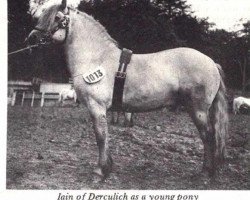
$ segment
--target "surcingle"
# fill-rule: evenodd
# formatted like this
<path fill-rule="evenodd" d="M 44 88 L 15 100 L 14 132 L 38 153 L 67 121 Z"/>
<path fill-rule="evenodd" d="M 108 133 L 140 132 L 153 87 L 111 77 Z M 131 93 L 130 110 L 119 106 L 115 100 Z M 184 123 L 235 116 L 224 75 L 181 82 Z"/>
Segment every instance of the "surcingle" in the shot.
<path fill-rule="evenodd" d="M 132 54 L 132 51 L 124 48 L 122 51 L 119 62 L 119 67 L 115 77 L 113 93 L 112 106 L 112 110 L 120 110 L 122 107 L 122 103 L 124 87 L 125 82 L 126 78 L 126 73 L 127 67 L 130 62 Z"/>

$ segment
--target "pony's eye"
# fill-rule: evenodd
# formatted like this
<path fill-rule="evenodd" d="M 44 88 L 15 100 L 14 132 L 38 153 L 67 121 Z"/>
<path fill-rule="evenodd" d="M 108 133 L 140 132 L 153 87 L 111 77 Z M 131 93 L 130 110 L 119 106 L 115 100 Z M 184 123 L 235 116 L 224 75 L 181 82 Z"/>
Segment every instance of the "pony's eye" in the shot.
<path fill-rule="evenodd" d="M 55 16 L 55 21 L 59 21 L 60 19 L 60 17 L 59 16 Z"/>
<path fill-rule="evenodd" d="M 55 17 L 55 21 L 59 21 L 60 20 L 64 17 L 64 14 L 62 12 L 58 12 L 56 16 Z"/>

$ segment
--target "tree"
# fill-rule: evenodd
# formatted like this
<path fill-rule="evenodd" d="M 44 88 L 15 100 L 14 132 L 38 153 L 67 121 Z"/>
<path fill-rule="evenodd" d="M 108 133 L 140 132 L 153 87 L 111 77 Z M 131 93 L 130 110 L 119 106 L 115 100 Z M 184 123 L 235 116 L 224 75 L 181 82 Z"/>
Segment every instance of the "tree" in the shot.
<path fill-rule="evenodd" d="M 184 41 L 179 38 L 175 31 L 173 20 L 177 17 L 183 14 L 189 15 L 191 12 L 188 11 L 189 7 L 184 0 L 157 0 L 153 1 L 147 0 L 136 0 L 130 1 L 126 0 L 114 1 L 116 0 L 104 1 L 95 1 L 91 2 L 82 1 L 79 7 L 79 9 L 84 11 L 92 15 L 101 22 L 115 40 L 117 40 L 122 47 L 130 48 L 137 53 L 149 53 L 179 46 L 185 46 Z"/>
<path fill-rule="evenodd" d="M 8 3 L 8 52 L 13 51 L 21 48 L 25 46 L 24 41 L 27 35 L 31 29 L 31 18 L 27 13 L 29 7 L 29 3 L 28 0 L 9 0 Z M 8 71 L 9 79 L 11 79 L 19 76 L 24 73 L 29 74 L 30 72 L 27 66 L 31 65 L 30 64 L 29 62 L 25 62 L 29 60 L 26 56 L 27 55 L 15 55 L 15 57 L 11 56 L 8 60 Z"/>
<path fill-rule="evenodd" d="M 163 14 L 165 15 L 170 19 L 177 18 L 175 17 L 180 16 L 184 14 L 186 15 L 190 15 L 191 11 L 190 10 L 191 6 L 187 4 L 187 1 L 185 0 L 154 0 L 153 3 L 154 4 L 162 10 L 163 11 L 159 14 Z"/>

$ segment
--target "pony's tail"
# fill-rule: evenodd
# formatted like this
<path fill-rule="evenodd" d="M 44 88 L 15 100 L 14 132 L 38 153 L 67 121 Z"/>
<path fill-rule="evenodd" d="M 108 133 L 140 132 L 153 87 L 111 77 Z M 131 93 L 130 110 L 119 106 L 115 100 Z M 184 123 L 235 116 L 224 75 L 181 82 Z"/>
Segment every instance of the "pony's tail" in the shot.
<path fill-rule="evenodd" d="M 225 85 L 223 80 L 224 78 L 224 74 L 220 65 L 216 64 L 218 69 L 219 69 L 220 75 L 220 84 L 219 89 L 217 93 L 213 102 L 212 109 L 211 121 L 215 136 L 215 161 L 220 163 L 224 161 L 225 160 L 226 152 L 226 141 L 228 130 L 228 106 L 226 98 L 226 90 Z"/>

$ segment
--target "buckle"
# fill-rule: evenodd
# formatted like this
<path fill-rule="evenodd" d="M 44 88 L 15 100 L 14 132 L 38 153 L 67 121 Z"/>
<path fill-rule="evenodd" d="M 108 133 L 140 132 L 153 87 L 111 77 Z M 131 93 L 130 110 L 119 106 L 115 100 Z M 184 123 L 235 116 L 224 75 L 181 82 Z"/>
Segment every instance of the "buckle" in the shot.
<path fill-rule="evenodd" d="M 59 27 L 62 28 L 66 28 L 68 26 L 70 18 L 68 16 L 64 16 L 64 17 L 59 23 Z"/>
<path fill-rule="evenodd" d="M 116 77 L 121 78 L 126 78 L 126 72 L 118 72 L 120 71 L 116 72 Z"/>

